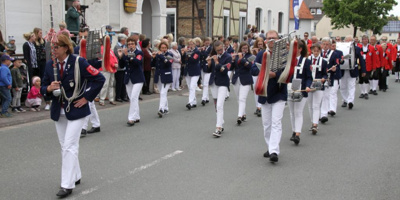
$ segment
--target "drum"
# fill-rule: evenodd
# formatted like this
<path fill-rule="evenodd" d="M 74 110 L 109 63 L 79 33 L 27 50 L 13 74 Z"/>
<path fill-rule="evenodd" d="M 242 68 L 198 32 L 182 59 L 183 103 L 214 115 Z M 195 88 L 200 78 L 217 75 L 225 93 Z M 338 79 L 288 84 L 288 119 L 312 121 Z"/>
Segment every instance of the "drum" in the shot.
<path fill-rule="evenodd" d="M 337 43 L 336 44 L 336 49 L 342 51 L 343 53 L 344 64 L 343 64 L 339 67 L 343 70 L 353 70 L 355 67 L 355 47 L 353 42 L 339 42 Z"/>
<path fill-rule="evenodd" d="M 288 100 L 291 101 L 296 102 L 300 102 L 303 98 L 303 96 L 301 92 L 292 92 L 288 94 Z"/>
<path fill-rule="evenodd" d="M 321 90 L 323 85 L 321 81 L 319 80 L 317 81 L 313 81 L 313 82 L 310 87 L 310 89 Z"/>

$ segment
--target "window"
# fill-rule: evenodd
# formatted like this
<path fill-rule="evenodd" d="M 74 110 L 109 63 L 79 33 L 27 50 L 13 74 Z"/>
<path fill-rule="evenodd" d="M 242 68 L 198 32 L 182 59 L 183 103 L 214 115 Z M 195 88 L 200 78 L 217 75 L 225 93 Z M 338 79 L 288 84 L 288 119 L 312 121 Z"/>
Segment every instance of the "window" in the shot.
<path fill-rule="evenodd" d="M 268 12 L 268 19 L 267 30 L 271 30 L 272 24 L 272 12 L 270 9 Z"/>
<path fill-rule="evenodd" d="M 229 15 L 230 17 L 230 11 L 228 10 L 224 10 L 223 26 L 224 27 L 223 32 L 224 37 L 226 38 L 228 37 L 230 33 L 229 30 L 230 20 Z"/>
<path fill-rule="evenodd" d="M 259 30 L 261 30 L 262 20 L 262 9 L 260 8 L 256 8 L 255 24 L 257 26 L 257 30 L 261 31 Z"/>
<path fill-rule="evenodd" d="M 167 25 L 166 32 L 168 33 L 172 33 L 174 35 L 174 39 L 176 39 L 175 34 L 176 36 L 175 31 L 175 14 L 167 14 Z"/>
<path fill-rule="evenodd" d="M 283 29 L 283 13 L 281 12 L 279 12 L 278 19 L 278 33 L 282 33 Z"/>
<path fill-rule="evenodd" d="M 317 10 L 317 15 L 321 15 L 322 13 L 322 11 L 319 7 Z"/>
<path fill-rule="evenodd" d="M 246 12 L 240 12 L 239 28 L 240 32 L 239 33 L 239 41 L 242 41 L 244 34 L 246 30 Z"/>
<path fill-rule="evenodd" d="M 316 10 L 317 9 L 313 8 L 311 9 L 310 10 L 311 14 L 314 15 L 316 14 Z"/>

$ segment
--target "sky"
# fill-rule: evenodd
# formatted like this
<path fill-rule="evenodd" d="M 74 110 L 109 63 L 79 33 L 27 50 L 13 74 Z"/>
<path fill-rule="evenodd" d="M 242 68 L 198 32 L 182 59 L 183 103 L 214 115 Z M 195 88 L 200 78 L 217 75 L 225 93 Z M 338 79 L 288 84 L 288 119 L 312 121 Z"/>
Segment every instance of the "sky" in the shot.
<path fill-rule="evenodd" d="M 400 16 L 400 0 L 396 0 L 396 2 L 399 4 L 394 7 L 393 6 L 393 10 L 389 12 L 389 15 L 394 14 L 392 15 L 399 16 Z"/>

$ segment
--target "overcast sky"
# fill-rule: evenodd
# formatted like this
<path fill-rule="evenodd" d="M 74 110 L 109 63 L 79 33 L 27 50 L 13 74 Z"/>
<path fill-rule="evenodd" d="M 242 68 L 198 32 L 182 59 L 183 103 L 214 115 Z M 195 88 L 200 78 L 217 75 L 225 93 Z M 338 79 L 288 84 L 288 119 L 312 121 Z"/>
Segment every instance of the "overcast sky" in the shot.
<path fill-rule="evenodd" d="M 393 7 L 393 10 L 389 12 L 389 15 L 394 14 L 392 15 L 399 16 L 400 16 L 400 4 L 399 0 L 397 0 L 395 1 L 399 4 L 397 6 Z"/>

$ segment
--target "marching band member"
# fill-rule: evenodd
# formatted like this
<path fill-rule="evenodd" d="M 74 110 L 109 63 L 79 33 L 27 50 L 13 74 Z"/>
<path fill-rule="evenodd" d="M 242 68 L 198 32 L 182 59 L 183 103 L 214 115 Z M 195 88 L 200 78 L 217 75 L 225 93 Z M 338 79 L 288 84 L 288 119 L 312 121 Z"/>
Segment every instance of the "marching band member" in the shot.
<path fill-rule="evenodd" d="M 235 53 L 235 49 L 233 48 L 231 44 L 232 38 L 230 35 L 227 39 L 223 40 L 224 42 L 224 46 L 225 52 L 228 52 L 226 53 L 233 55 L 231 54 Z M 226 92 L 226 96 L 225 100 L 227 100 L 229 98 L 230 94 L 230 87 L 229 85 L 229 89 L 227 93 Z M 230 82 L 231 82 L 232 72 L 230 69 L 228 72 L 228 77 L 230 78 Z"/>
<path fill-rule="evenodd" d="M 173 59 L 169 60 L 168 61 L 167 56 L 171 56 L 173 55 L 168 52 L 167 53 L 168 47 L 168 43 L 164 42 L 159 43 L 158 48 L 159 49 L 158 53 L 154 53 L 153 55 L 156 60 L 156 69 L 154 77 L 154 83 L 156 83 L 158 88 L 160 92 L 160 101 L 158 114 L 160 118 L 164 115 L 169 113 L 167 94 L 169 88 L 171 83 L 172 83 L 172 65 Z"/>
<path fill-rule="evenodd" d="M 51 119 L 54 120 L 61 148 L 62 158 L 62 173 L 61 188 L 57 194 L 60 197 L 65 197 L 71 194 L 76 185 L 79 184 L 82 177 L 78 158 L 80 133 L 86 116 L 90 114 L 89 106 L 87 105 L 88 101 L 93 101 L 96 96 L 100 91 L 104 83 L 105 79 L 98 70 L 88 64 L 84 58 L 78 58 L 73 55 L 73 48 L 69 38 L 62 34 L 57 36 L 58 41 L 54 47 L 58 71 L 58 82 L 54 78 L 53 61 L 49 61 L 47 64 L 41 89 L 43 95 L 52 97 L 51 114 Z M 54 96 L 52 92 L 61 88 L 61 96 Z M 76 72 L 80 75 L 77 81 L 75 78 Z"/>
<path fill-rule="evenodd" d="M 292 78 L 291 83 L 296 79 L 301 79 L 301 88 L 303 97 L 300 102 L 295 102 L 293 99 L 288 101 L 289 108 L 292 128 L 293 133 L 290 139 L 292 141 L 296 144 L 299 144 L 300 140 L 300 136 L 302 128 L 303 122 L 303 115 L 304 107 L 307 101 L 308 94 L 311 90 L 310 87 L 312 83 L 312 76 L 310 68 L 311 66 L 311 62 L 308 58 L 308 54 L 307 47 L 304 40 L 299 40 L 298 47 L 297 59 L 298 61 L 297 65 L 295 69 L 294 75 Z M 288 91 L 294 92 L 289 86 L 293 84 L 288 84 Z"/>
<path fill-rule="evenodd" d="M 359 64 L 355 64 L 357 66 L 354 66 L 352 70 L 341 70 L 342 77 L 340 83 L 340 91 L 342 96 L 343 102 L 342 107 L 347 107 L 347 105 L 349 109 L 352 109 L 354 105 L 354 101 L 355 89 L 356 79 L 360 72 L 361 77 L 366 77 L 365 62 L 362 55 L 361 54 L 361 50 L 358 46 L 354 45 L 355 51 L 355 59 L 356 61 L 358 58 Z M 352 36 L 350 35 L 345 37 L 345 42 L 352 42 L 353 40 Z M 346 64 L 350 64 L 350 59 L 346 59 Z M 358 65 L 360 65 L 360 71 L 359 73 Z M 354 63 L 358 62 L 354 61 Z"/>
<path fill-rule="evenodd" d="M 124 83 L 126 87 L 127 94 L 130 100 L 130 104 L 128 118 L 128 123 L 127 121 L 128 126 L 132 126 L 136 123 L 140 123 L 139 96 L 143 86 L 145 80 L 143 70 L 142 72 L 143 56 L 143 52 L 137 48 L 137 42 L 132 36 L 127 39 L 127 47 L 123 53 L 119 52 L 120 57 L 126 62 L 126 67 L 124 79 Z"/>
<path fill-rule="evenodd" d="M 369 84 L 369 78 L 371 77 L 371 73 L 376 70 L 376 55 L 374 47 L 372 45 L 368 44 L 369 41 L 368 36 L 364 35 L 363 37 L 362 35 L 362 44 L 358 45 L 361 49 L 361 55 L 362 55 L 366 65 L 366 76 L 362 77 L 360 73 L 359 79 L 359 83 L 361 94 L 358 98 L 363 98 L 367 99 L 369 98 L 368 94 Z"/>
<path fill-rule="evenodd" d="M 389 66 L 393 73 L 393 67 L 396 65 L 393 65 L 393 62 L 394 60 L 395 62 L 397 54 L 396 56 L 397 49 L 394 48 L 394 44 L 393 46 L 392 43 L 387 41 L 387 36 L 382 36 L 380 42 L 381 45 L 384 44 L 388 45 L 386 50 L 388 54 L 389 58 Z M 379 83 L 379 90 L 387 89 L 385 91 L 388 89 L 388 82 L 386 81 L 386 86 L 384 86 Z M 382 73 L 381 76 L 382 74 L 381 78 L 384 80 L 386 80 L 387 77 L 385 76 L 384 78 Z M 382 54 L 381 59 L 381 61 L 383 62 L 384 58 Z M 386 71 L 383 68 L 382 67 L 382 72 Z M 388 72 L 387 76 L 389 75 L 389 73 Z M 383 49 L 382 52 L 384 52 Z"/>
<path fill-rule="evenodd" d="M 258 37 L 254 43 L 254 44 L 251 50 L 254 56 L 257 56 L 260 51 L 265 52 L 266 46 L 264 42 L 264 39 L 260 37 Z M 255 100 L 256 110 L 254 114 L 258 116 L 259 117 L 261 117 L 261 105 L 262 104 L 258 103 L 258 96 L 255 92 L 255 86 L 258 76 L 258 71 L 257 73 L 253 73 L 254 72 L 256 71 L 252 70 L 252 74 L 253 80 L 253 86 L 254 96 Z M 262 62 L 262 55 L 261 53 L 261 57 L 258 58 L 258 62 Z M 252 66 L 257 68 L 255 64 Z M 257 58 L 255 59 L 257 60 Z"/>
<path fill-rule="evenodd" d="M 267 89 L 267 97 L 260 96 L 258 101 L 262 106 L 261 110 L 262 112 L 262 119 L 264 136 L 266 143 L 268 147 L 268 151 L 264 153 L 264 157 L 269 157 L 270 162 L 278 162 L 278 156 L 280 152 L 279 148 L 279 144 L 281 139 L 282 131 L 282 119 L 286 101 L 287 101 L 287 84 L 278 84 L 278 80 L 282 72 L 282 69 L 277 72 L 269 71 L 269 77 Z M 279 40 L 279 36 L 278 32 L 274 30 L 271 30 L 267 32 L 266 36 L 268 51 L 272 52 L 274 45 L 274 40 Z"/>
<path fill-rule="evenodd" d="M 223 43 L 219 41 L 214 42 L 212 51 L 210 55 L 212 59 L 208 59 L 208 65 L 211 69 L 211 73 L 209 85 L 210 85 L 216 111 L 217 118 L 216 129 L 213 134 L 216 138 L 221 137 L 221 135 L 224 130 L 223 126 L 224 122 L 224 103 L 227 91 L 229 90 L 229 84 L 230 84 L 228 75 L 228 71 L 231 65 L 232 59 L 231 55 L 224 51 Z"/>
<path fill-rule="evenodd" d="M 188 46 L 185 51 L 185 56 L 187 60 L 184 74 L 185 74 L 187 84 L 189 91 L 189 100 L 186 106 L 189 109 L 197 107 L 196 92 L 197 83 L 201 73 L 200 66 L 200 53 L 197 47 L 196 46 L 196 42 L 193 38 L 188 41 Z"/>
<path fill-rule="evenodd" d="M 381 75 L 379 81 L 379 88 L 383 90 L 383 92 L 386 92 L 387 88 L 387 78 L 389 71 L 390 70 L 392 69 L 390 64 L 391 60 L 390 54 L 391 56 L 391 54 L 386 43 L 382 43 L 381 47 L 382 47 L 383 54 L 383 58 L 381 64 L 382 68 L 380 69 L 382 70 Z"/>
<path fill-rule="evenodd" d="M 330 91 L 333 81 L 332 82 L 336 69 L 336 55 L 332 49 L 331 51 L 331 39 L 328 37 L 326 37 L 322 39 L 322 49 L 321 56 L 326 62 L 327 60 L 327 70 L 330 70 L 328 74 L 328 77 L 324 78 L 329 80 L 329 82 L 327 82 L 327 87 L 324 87 L 321 107 L 320 120 L 323 124 L 324 123 L 328 121 L 328 115 L 330 103 Z"/>
<path fill-rule="evenodd" d="M 372 73 L 370 77 L 369 76 L 370 84 L 370 88 L 369 94 L 378 95 L 378 94 L 376 91 L 378 84 L 379 79 L 382 75 L 381 76 L 382 70 L 382 65 L 383 55 L 383 51 L 381 46 L 377 44 L 377 40 L 375 35 L 372 35 L 370 38 L 370 45 L 374 47 L 375 55 L 375 60 L 374 58 L 376 68 Z"/>
<path fill-rule="evenodd" d="M 395 78 L 396 78 L 395 82 L 400 82 L 400 37 L 399 39 L 398 37 L 397 42 L 393 47 L 394 50 L 392 56 L 393 65 L 393 69 L 391 69 L 395 71 Z"/>
<path fill-rule="evenodd" d="M 252 63 L 247 59 L 253 55 L 249 52 L 250 47 L 247 42 L 241 42 L 238 55 L 233 58 L 231 70 L 234 70 L 234 74 L 232 78 L 232 84 L 234 85 L 234 89 L 236 94 L 239 108 L 238 109 L 238 115 L 237 124 L 239 125 L 246 120 L 246 103 L 247 97 L 253 83 L 251 72 Z"/>
<path fill-rule="evenodd" d="M 205 105 L 205 104 L 209 102 L 209 84 L 211 73 L 210 69 L 208 66 L 207 58 L 210 54 L 212 50 L 212 48 L 210 44 L 211 42 L 211 38 L 207 37 L 204 40 L 204 46 L 201 52 L 200 53 L 201 61 L 201 66 L 203 74 L 203 88 L 202 101 L 201 103 L 204 107 Z"/>
<path fill-rule="evenodd" d="M 316 90 L 310 93 L 309 92 L 308 104 L 310 117 L 312 125 L 311 130 L 314 135 L 318 132 L 318 128 L 319 118 L 322 107 L 321 108 L 322 101 L 324 94 L 324 88 L 325 90 L 324 84 L 328 76 L 327 73 L 328 68 L 328 64 L 326 60 L 322 58 L 321 53 L 321 48 L 319 44 L 315 43 L 311 48 L 313 54 L 309 57 L 312 63 L 312 73 L 313 83 L 316 87 L 317 84 L 319 88 L 312 86 L 311 87 Z"/>
<path fill-rule="evenodd" d="M 329 114 L 332 116 L 336 115 L 337 107 L 337 102 L 338 100 L 337 95 L 339 87 L 339 80 L 340 80 L 342 76 L 340 68 L 340 65 L 344 63 L 343 56 L 343 52 L 339 50 L 336 49 L 336 41 L 332 41 L 331 50 L 336 54 L 336 58 L 335 62 L 336 66 L 336 70 L 334 75 L 335 76 L 331 77 L 332 85 L 330 91 L 329 100 L 330 98 L 329 110 L 328 114 Z"/>

